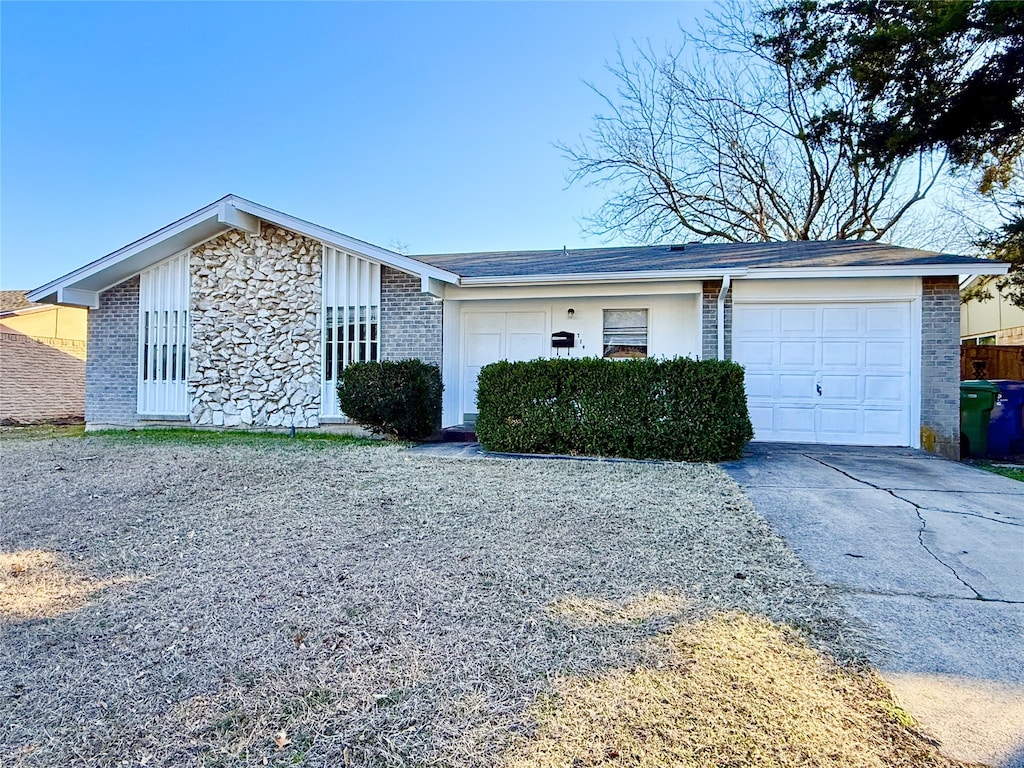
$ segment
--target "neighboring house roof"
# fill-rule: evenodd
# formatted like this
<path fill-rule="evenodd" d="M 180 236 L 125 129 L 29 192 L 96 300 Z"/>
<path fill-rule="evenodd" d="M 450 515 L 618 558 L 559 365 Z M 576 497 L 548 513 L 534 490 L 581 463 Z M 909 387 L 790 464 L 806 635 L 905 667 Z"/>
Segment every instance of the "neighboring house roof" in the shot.
<path fill-rule="evenodd" d="M 965 274 L 1006 274 L 1009 264 L 860 241 L 812 241 L 742 244 L 698 244 L 541 251 L 522 251 L 404 256 L 230 194 L 149 235 L 28 293 L 31 301 L 98 307 L 98 294 L 173 255 L 233 228 L 256 233 L 260 219 L 335 247 L 420 277 L 423 291 L 441 297 L 443 284 L 465 285 L 536 284 L 655 280 L 698 280 L 731 277 L 796 277 L 911 276 Z"/>
<path fill-rule="evenodd" d="M 559 276 L 676 272 L 745 274 L 752 276 L 757 272 L 800 270 L 801 274 L 819 270 L 873 273 L 938 274 L 1006 272 L 1003 264 L 986 260 L 900 247 L 876 242 L 847 240 L 843 241 L 799 241 L 750 243 L 709 243 L 540 251 L 511 251 L 456 254 L 417 255 L 413 258 L 453 272 L 464 278 L 496 280 L 544 275 Z"/>
<path fill-rule="evenodd" d="M 14 314 L 20 314 L 31 311 L 37 311 L 53 307 L 51 305 L 35 302 L 28 300 L 26 291 L 10 290 L 0 291 L 0 316 L 6 316 Z"/>

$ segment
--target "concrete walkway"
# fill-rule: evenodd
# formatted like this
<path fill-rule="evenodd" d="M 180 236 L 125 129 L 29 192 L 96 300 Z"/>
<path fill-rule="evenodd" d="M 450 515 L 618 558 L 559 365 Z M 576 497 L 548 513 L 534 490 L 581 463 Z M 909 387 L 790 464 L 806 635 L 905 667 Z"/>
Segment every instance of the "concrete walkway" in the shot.
<path fill-rule="evenodd" d="M 872 658 L 924 731 L 935 737 L 949 756 L 1006 768 L 1024 768 L 1024 484 L 915 450 L 766 444 L 751 444 L 743 460 L 723 465 L 798 555 L 836 590 L 850 613 L 868 626 L 877 641 Z"/>

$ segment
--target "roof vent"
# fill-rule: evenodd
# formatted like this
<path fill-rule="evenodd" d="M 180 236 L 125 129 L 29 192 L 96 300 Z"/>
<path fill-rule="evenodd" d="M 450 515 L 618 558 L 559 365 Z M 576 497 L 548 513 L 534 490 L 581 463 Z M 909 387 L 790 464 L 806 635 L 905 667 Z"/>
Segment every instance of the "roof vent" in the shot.
<path fill-rule="evenodd" d="M 674 244 L 670 246 L 670 252 L 680 252 L 686 249 L 686 244 Z"/>

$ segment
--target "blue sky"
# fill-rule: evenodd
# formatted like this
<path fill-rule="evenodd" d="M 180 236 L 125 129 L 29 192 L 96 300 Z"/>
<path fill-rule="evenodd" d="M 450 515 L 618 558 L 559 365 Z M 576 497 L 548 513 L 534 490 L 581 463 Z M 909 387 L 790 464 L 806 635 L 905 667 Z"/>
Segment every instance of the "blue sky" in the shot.
<path fill-rule="evenodd" d="M 596 245 L 602 241 L 584 237 L 579 221 L 602 200 L 601 190 L 565 186 L 566 162 L 551 144 L 586 133 L 601 102 L 582 82 L 609 83 L 603 65 L 632 40 L 680 41 L 679 25 L 689 27 L 706 12 L 702 3 L 275 3 L 3 3 L 0 7 L 0 190 L 0 284 L 4 289 L 36 287 L 231 192 L 388 248 L 400 242 L 412 253 Z"/>

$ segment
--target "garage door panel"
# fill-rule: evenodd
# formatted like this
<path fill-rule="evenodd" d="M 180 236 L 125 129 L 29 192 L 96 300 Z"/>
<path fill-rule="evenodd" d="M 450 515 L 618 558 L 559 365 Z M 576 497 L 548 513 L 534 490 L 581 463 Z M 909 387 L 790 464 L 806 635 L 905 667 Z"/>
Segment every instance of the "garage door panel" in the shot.
<path fill-rule="evenodd" d="M 778 325 L 777 321 L 778 313 L 776 309 L 758 309 L 752 308 L 740 313 L 734 311 L 734 333 L 746 336 L 761 336 L 774 337 L 778 331 Z"/>
<path fill-rule="evenodd" d="M 852 400 L 860 400 L 859 385 L 862 377 L 854 374 L 848 375 L 825 375 L 821 376 L 822 399 L 826 401 L 839 399 Z"/>
<path fill-rule="evenodd" d="M 774 352 L 775 348 L 770 342 L 764 341 L 757 341 L 755 342 L 739 342 L 735 343 L 734 357 L 738 360 L 743 360 L 748 367 L 752 368 L 755 366 L 771 366 L 774 362 Z"/>
<path fill-rule="evenodd" d="M 780 330 L 783 335 L 806 335 L 810 333 L 814 333 L 818 326 L 818 311 L 813 308 L 806 308 L 784 307 L 779 310 L 780 316 Z"/>
<path fill-rule="evenodd" d="M 749 408 L 750 419 L 755 432 L 770 433 L 774 431 L 774 424 L 773 420 L 774 414 L 774 408 L 771 406 L 754 406 Z"/>
<path fill-rule="evenodd" d="M 909 347 L 909 343 L 896 341 L 866 341 L 864 345 L 865 349 L 865 365 L 869 368 L 875 368 L 896 367 L 902 369 L 907 367 Z"/>
<path fill-rule="evenodd" d="M 822 364 L 826 367 L 856 367 L 860 365 L 861 342 L 853 341 L 838 342 L 826 340 L 822 342 Z"/>
<path fill-rule="evenodd" d="M 892 408 L 894 409 L 867 409 L 864 413 L 864 436 L 872 445 L 905 445 L 904 432 L 902 428 L 903 418 L 903 410 Z"/>
<path fill-rule="evenodd" d="M 894 408 L 890 409 L 872 408 L 864 411 L 864 420 L 865 430 L 877 434 L 886 434 L 891 435 L 899 433 L 898 424 L 898 420 L 901 414 L 901 410 Z"/>
<path fill-rule="evenodd" d="M 796 367 L 802 369 L 813 366 L 815 362 L 817 345 L 812 341 L 780 341 L 779 346 L 779 363 L 781 368 Z"/>
<path fill-rule="evenodd" d="M 759 374 L 755 373 L 745 375 L 746 390 L 749 398 L 759 397 L 770 398 L 773 396 L 773 386 L 775 377 L 771 374 Z"/>
<path fill-rule="evenodd" d="M 866 321 L 864 326 L 867 334 L 881 334 L 888 333 L 903 335 L 909 327 L 909 308 L 905 306 L 888 307 L 884 306 L 866 307 L 865 312 Z"/>
<path fill-rule="evenodd" d="M 794 435 L 802 436 L 810 441 L 814 440 L 815 427 L 813 413 L 802 407 L 777 406 L 775 413 L 774 425 L 776 430 Z"/>
<path fill-rule="evenodd" d="M 778 379 L 779 384 L 778 395 L 780 399 L 792 398 L 809 401 L 815 394 L 816 379 L 814 374 L 779 374 Z"/>
<path fill-rule="evenodd" d="M 841 443 L 857 437 L 859 432 L 860 408 L 836 408 L 822 406 L 819 412 L 819 432 L 841 438 Z"/>
<path fill-rule="evenodd" d="M 901 401 L 905 395 L 905 382 L 902 377 L 894 376 L 865 376 L 865 399 L 873 401 Z"/>
<path fill-rule="evenodd" d="M 825 307 L 822 311 L 822 330 L 824 335 L 836 335 L 857 336 L 861 331 L 862 309 L 855 307 L 839 306 L 841 307 Z"/>

